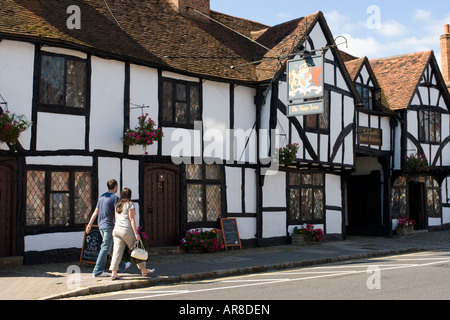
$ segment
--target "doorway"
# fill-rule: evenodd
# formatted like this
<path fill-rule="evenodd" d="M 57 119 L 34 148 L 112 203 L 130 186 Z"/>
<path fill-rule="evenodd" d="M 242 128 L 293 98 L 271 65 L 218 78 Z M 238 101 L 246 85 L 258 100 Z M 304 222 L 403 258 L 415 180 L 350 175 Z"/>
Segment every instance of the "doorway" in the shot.
<path fill-rule="evenodd" d="M 170 246 L 179 244 L 179 170 L 178 166 L 169 164 L 148 164 L 145 166 L 144 183 L 144 205 L 143 212 L 145 216 L 144 219 L 145 231 L 149 237 L 149 240 L 152 246 Z"/>
<path fill-rule="evenodd" d="M 422 230 L 427 228 L 425 216 L 425 183 L 412 181 L 408 185 L 408 197 L 410 217 L 411 219 L 416 221 L 415 230 Z"/>
<path fill-rule="evenodd" d="M 17 170 L 17 160 L 9 158 L 0 158 L 0 257 L 7 257 L 17 255 L 17 243 L 16 220 L 16 192 Z"/>
<path fill-rule="evenodd" d="M 347 191 L 348 205 L 348 225 L 347 232 L 349 235 L 360 236 L 382 236 L 383 229 L 382 224 L 381 184 L 381 175 L 380 171 L 373 171 L 370 175 L 364 176 L 353 176 L 349 178 Z"/>

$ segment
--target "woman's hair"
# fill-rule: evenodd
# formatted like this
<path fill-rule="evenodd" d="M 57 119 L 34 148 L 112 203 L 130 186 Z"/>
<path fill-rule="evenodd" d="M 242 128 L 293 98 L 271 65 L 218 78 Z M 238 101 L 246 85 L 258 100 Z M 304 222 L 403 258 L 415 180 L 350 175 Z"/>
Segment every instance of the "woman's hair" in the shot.
<path fill-rule="evenodd" d="M 120 196 L 118 202 L 116 206 L 116 212 L 120 214 L 121 212 L 122 214 L 123 205 L 131 200 L 132 191 L 128 188 L 125 188 L 121 191 Z"/>

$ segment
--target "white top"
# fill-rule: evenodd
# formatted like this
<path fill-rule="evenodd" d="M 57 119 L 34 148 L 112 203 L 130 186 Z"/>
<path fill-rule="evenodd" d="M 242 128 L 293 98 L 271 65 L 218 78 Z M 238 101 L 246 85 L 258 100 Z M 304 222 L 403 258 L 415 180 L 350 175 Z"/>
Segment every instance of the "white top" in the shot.
<path fill-rule="evenodd" d="M 124 230 L 131 230 L 132 233 L 133 231 L 129 217 L 129 210 L 134 209 L 134 206 L 132 202 L 128 202 L 123 205 L 121 214 L 116 212 L 117 216 L 117 220 L 115 224 L 115 228 L 121 229 Z"/>

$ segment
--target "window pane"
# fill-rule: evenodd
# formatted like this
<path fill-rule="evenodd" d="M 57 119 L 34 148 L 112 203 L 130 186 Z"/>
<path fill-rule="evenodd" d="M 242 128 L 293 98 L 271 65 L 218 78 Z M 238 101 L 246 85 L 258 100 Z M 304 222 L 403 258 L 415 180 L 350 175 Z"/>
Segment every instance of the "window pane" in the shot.
<path fill-rule="evenodd" d="M 312 175 L 310 174 L 302 174 L 301 177 L 301 184 L 304 185 L 310 185 L 314 184 L 311 182 L 313 181 L 312 179 Z"/>
<path fill-rule="evenodd" d="M 432 131 L 433 131 L 435 135 L 434 138 L 433 142 L 440 142 L 441 140 L 441 117 L 440 113 L 434 113 L 434 127 Z"/>
<path fill-rule="evenodd" d="M 91 181 L 91 174 L 88 172 L 75 172 L 75 190 L 74 194 L 75 208 L 75 224 L 84 224 L 89 222 L 90 215 L 92 210 L 92 201 L 91 196 L 92 192 Z"/>
<path fill-rule="evenodd" d="M 190 124 L 194 124 L 195 121 L 199 121 L 201 120 L 200 109 L 199 88 L 195 86 L 191 86 L 190 89 Z"/>
<path fill-rule="evenodd" d="M 312 189 L 306 188 L 302 188 L 301 191 L 301 199 L 302 213 L 302 217 L 304 221 L 309 221 L 313 220 L 313 209 L 312 211 L 313 206 L 312 193 Z"/>
<path fill-rule="evenodd" d="M 70 107 L 81 108 L 85 108 L 85 101 L 86 79 L 86 66 L 85 62 L 71 60 L 67 60 L 67 67 L 66 100 L 66 106 Z"/>
<path fill-rule="evenodd" d="M 177 84 L 176 87 L 177 91 L 176 92 L 177 101 L 181 101 L 186 102 L 187 100 L 186 96 L 186 92 L 187 86 L 183 84 Z"/>
<path fill-rule="evenodd" d="M 317 219 L 322 219 L 324 216 L 324 207 L 323 209 L 324 198 L 323 193 L 324 193 L 322 189 L 315 189 L 314 192 L 314 218 Z"/>
<path fill-rule="evenodd" d="M 323 186 L 324 182 L 323 184 L 324 177 L 323 174 L 315 174 L 311 177 L 313 177 L 313 184 L 316 186 Z"/>
<path fill-rule="evenodd" d="M 299 186 L 300 184 L 300 174 L 296 173 L 290 173 L 289 176 L 290 182 L 290 186 Z"/>
<path fill-rule="evenodd" d="M 47 56 L 43 55 L 41 58 L 41 73 L 40 77 L 39 98 L 40 103 L 45 104 L 60 105 L 64 105 L 64 74 L 65 62 L 64 58 L 60 57 Z"/>
<path fill-rule="evenodd" d="M 187 124 L 187 115 L 188 117 L 187 110 L 187 104 L 185 103 L 177 102 L 175 105 L 176 108 L 175 113 L 175 122 L 179 124 Z"/>
<path fill-rule="evenodd" d="M 291 189 L 289 198 L 290 204 L 290 219 L 296 220 L 300 220 L 301 219 L 300 210 L 300 190 L 298 189 Z"/>
<path fill-rule="evenodd" d="M 51 226 L 61 225 L 64 226 L 69 226 L 70 210 L 70 198 L 69 193 L 52 193 L 50 197 L 50 211 L 49 216 L 50 222 L 49 220 Z"/>
<path fill-rule="evenodd" d="M 221 186 L 217 185 L 207 185 L 206 188 L 206 203 L 207 217 L 207 221 L 216 221 L 220 218 L 221 214 Z"/>
<path fill-rule="evenodd" d="M 26 226 L 36 226 L 45 225 L 45 171 L 27 171 L 27 189 L 26 212 Z"/>
<path fill-rule="evenodd" d="M 51 191 L 69 191 L 69 172 L 52 172 L 51 175 Z"/>
<path fill-rule="evenodd" d="M 168 121 L 173 121 L 173 84 L 170 82 L 167 82 L 167 81 L 163 83 L 163 112 L 162 110 L 163 116 L 163 120 Z"/>
<path fill-rule="evenodd" d="M 202 166 L 198 164 L 190 164 L 186 165 L 186 179 L 189 180 L 201 180 L 203 179 Z"/>
<path fill-rule="evenodd" d="M 206 178 L 208 180 L 221 180 L 221 170 L 220 166 L 214 165 L 207 165 L 205 166 Z"/>
<path fill-rule="evenodd" d="M 187 184 L 187 222 L 198 222 L 203 221 L 203 190 L 202 185 Z"/>

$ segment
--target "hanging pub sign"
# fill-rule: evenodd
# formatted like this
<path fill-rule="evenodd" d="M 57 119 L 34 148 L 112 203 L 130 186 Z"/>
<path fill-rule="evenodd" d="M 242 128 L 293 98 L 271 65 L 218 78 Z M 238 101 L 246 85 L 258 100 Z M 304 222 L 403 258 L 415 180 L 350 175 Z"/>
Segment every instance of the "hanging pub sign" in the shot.
<path fill-rule="evenodd" d="M 316 114 L 324 112 L 324 106 L 322 101 L 324 94 L 324 64 L 323 55 L 317 55 L 315 56 L 306 56 L 300 59 L 291 60 L 287 62 L 288 84 L 288 104 L 289 108 L 288 116 L 292 116 Z"/>
<path fill-rule="evenodd" d="M 300 116 L 309 115 L 320 114 L 324 113 L 324 101 L 322 100 L 314 100 L 316 101 L 312 101 L 304 103 L 299 104 L 291 105 L 288 106 L 288 117 Z"/>

